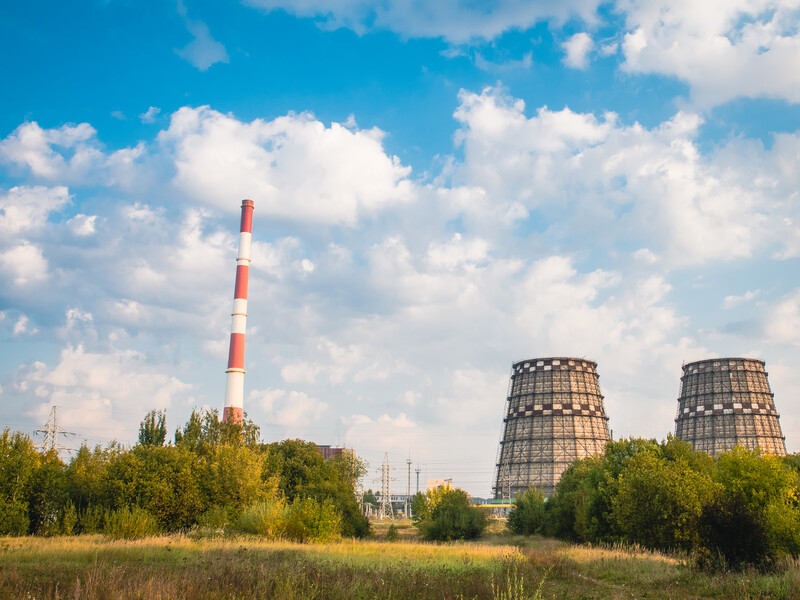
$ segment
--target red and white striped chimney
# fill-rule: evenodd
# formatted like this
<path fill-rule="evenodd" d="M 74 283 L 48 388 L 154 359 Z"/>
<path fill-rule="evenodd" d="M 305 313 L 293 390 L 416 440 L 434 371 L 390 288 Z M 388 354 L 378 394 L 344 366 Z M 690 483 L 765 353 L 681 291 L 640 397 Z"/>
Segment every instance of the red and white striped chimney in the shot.
<path fill-rule="evenodd" d="M 239 247 L 238 255 L 233 306 L 228 365 L 226 372 L 226 390 L 223 414 L 223 422 L 231 424 L 241 424 L 243 416 L 245 332 L 247 312 L 247 296 L 251 247 L 252 220 L 254 207 L 254 202 L 250 200 L 243 200 L 242 205 Z"/>

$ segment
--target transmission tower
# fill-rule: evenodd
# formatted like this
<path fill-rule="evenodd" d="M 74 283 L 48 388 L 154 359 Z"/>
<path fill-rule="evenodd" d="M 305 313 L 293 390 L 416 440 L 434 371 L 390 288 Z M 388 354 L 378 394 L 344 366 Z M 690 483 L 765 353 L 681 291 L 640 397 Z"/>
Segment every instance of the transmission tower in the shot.
<path fill-rule="evenodd" d="M 382 519 L 386 518 L 393 519 L 393 512 L 391 502 L 391 498 L 390 483 L 392 479 L 391 474 L 392 467 L 389 463 L 388 452 L 385 454 L 384 461 L 381 467 L 381 500 L 378 512 L 378 518 Z"/>
<path fill-rule="evenodd" d="M 52 406 L 47 423 L 44 428 L 35 430 L 34 433 L 44 435 L 43 442 L 36 447 L 45 453 L 54 450 L 59 451 L 62 450 L 72 450 L 71 448 L 58 444 L 59 435 L 69 435 L 73 436 L 77 434 L 65 430 L 59 427 L 57 420 L 57 406 Z"/>

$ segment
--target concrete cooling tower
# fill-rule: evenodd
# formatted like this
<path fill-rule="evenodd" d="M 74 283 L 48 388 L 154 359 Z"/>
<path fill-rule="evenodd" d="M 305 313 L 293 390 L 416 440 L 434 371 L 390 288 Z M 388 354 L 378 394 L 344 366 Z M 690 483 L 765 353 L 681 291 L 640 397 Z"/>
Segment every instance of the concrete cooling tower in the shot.
<path fill-rule="evenodd" d="M 784 439 L 763 362 L 755 359 L 739 358 L 724 358 L 693 362 L 684 365 L 676 423 L 676 436 L 692 444 L 694 449 L 714 455 L 740 446 L 751 449 L 758 447 L 764 452 L 782 456 L 786 454 Z"/>
<path fill-rule="evenodd" d="M 555 357 L 526 360 L 513 364 L 505 412 L 503 434 L 499 446 L 494 490 L 495 498 L 512 498 L 529 487 L 537 487 L 547 496 L 551 496 L 562 473 L 573 461 L 591 455 L 602 453 L 609 438 L 607 422 L 599 386 L 595 362 L 583 359 Z"/>

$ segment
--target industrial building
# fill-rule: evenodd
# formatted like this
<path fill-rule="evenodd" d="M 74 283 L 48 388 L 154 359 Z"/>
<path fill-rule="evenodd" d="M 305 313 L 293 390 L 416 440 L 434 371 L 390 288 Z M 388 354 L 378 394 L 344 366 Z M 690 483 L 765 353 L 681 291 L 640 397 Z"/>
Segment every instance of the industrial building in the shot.
<path fill-rule="evenodd" d="M 498 451 L 494 498 L 512 498 L 529 487 L 537 487 L 547 496 L 551 496 L 562 473 L 575 460 L 602 453 L 610 437 L 595 362 L 578 358 L 553 357 L 525 360 L 513 364 L 503 423 L 503 432 Z"/>
<path fill-rule="evenodd" d="M 760 448 L 762 452 L 784 456 L 786 452 L 783 436 L 763 360 L 747 358 L 721 358 L 692 362 L 684 365 L 676 420 L 676 436 L 692 444 L 695 450 L 706 452 L 713 456 L 738 446 L 750 449 Z"/>

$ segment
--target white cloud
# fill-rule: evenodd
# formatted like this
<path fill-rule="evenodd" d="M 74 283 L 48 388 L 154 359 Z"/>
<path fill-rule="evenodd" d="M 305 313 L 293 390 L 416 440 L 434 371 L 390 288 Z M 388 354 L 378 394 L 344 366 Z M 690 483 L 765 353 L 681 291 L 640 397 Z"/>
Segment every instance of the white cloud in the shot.
<path fill-rule="evenodd" d="M 477 39 L 490 40 L 511 29 L 525 29 L 538 22 L 551 19 L 560 23 L 576 16 L 589 23 L 595 22 L 596 7 L 600 4 L 595 0 L 569 0 L 555 3 L 542 0 L 506 0 L 490 4 L 483 4 L 458 0 L 441 0 L 434 2 L 391 0 L 378 3 L 365 0 L 337 0 L 333 2 L 320 0 L 305 0 L 288 2 L 284 0 L 246 0 L 247 4 L 267 11 L 281 9 L 301 17 L 313 17 L 329 28 L 347 27 L 359 33 L 371 30 L 387 29 L 408 37 L 442 37 L 451 42 L 462 43 Z"/>
<path fill-rule="evenodd" d="M 566 66 L 576 69 L 586 69 L 589 63 L 589 53 L 594 49 L 594 43 L 591 37 L 585 32 L 581 32 L 573 35 L 567 40 L 561 44 L 566 54 L 563 61 Z"/>
<path fill-rule="evenodd" d="M 765 334 L 768 340 L 773 343 L 800 346 L 800 288 L 797 288 L 790 293 L 784 296 L 766 312 L 765 325 Z"/>
<path fill-rule="evenodd" d="M 376 129 L 354 131 L 335 123 L 328 128 L 308 114 L 289 115 L 268 121 L 243 122 L 205 107 L 194 109 L 184 107 L 173 114 L 169 129 L 159 134 L 159 140 L 166 151 L 172 154 L 177 172 L 173 183 L 192 197 L 225 210 L 237 210 L 239 198 L 254 198 L 258 214 L 311 222 L 354 225 L 362 215 L 369 215 L 384 207 L 411 200 L 413 187 L 407 178 L 411 170 L 401 165 L 399 159 L 385 155 L 382 145 L 383 132 Z"/>
<path fill-rule="evenodd" d="M 88 216 L 80 213 L 67 220 L 67 224 L 75 235 L 82 237 L 93 235 L 95 233 L 96 227 L 97 215 L 92 215 Z"/>
<path fill-rule="evenodd" d="M 717 0 L 699 3 L 688 1 L 677 2 L 633 0 L 618 0 L 617 7 L 625 15 L 627 31 L 622 47 L 625 58 L 623 68 L 631 72 L 658 73 L 679 78 L 690 85 L 692 99 L 700 108 L 709 108 L 738 97 L 761 97 L 780 98 L 800 103 L 800 70 L 789 66 L 798 64 L 800 57 L 799 2 L 795 0 Z"/>
<path fill-rule="evenodd" d="M 710 156 L 703 156 L 695 142 L 702 120 L 696 115 L 681 112 L 650 130 L 636 123 L 629 126 L 618 124 L 616 115 L 605 114 L 602 121 L 593 115 L 540 108 L 532 118 L 524 116 L 524 103 L 508 96 L 502 89 L 487 88 L 480 94 L 463 92 L 455 117 L 463 125 L 456 138 L 464 146 L 464 163 L 455 167 L 453 182 L 466 188 L 483 190 L 483 194 L 472 193 L 472 198 L 488 197 L 509 207 L 520 204 L 553 223 L 546 233 L 562 240 L 571 235 L 589 241 L 647 243 L 649 251 L 675 265 L 746 257 L 771 249 L 783 258 L 797 254 L 797 190 L 792 188 L 796 175 L 787 174 L 783 165 L 796 154 L 797 136 L 785 134 L 769 153 L 746 142 L 734 140 Z M 460 205 L 466 216 L 476 209 L 475 226 L 487 220 L 480 202 L 470 201 Z"/>
<path fill-rule="evenodd" d="M 50 213 L 61 208 L 69 202 L 69 194 L 66 187 L 60 186 L 54 188 L 21 186 L 12 187 L 5 195 L 0 195 L 0 233 L 7 237 L 43 228 Z"/>
<path fill-rule="evenodd" d="M 201 71 L 205 71 L 217 62 L 228 63 L 229 59 L 227 52 L 224 45 L 214 39 L 211 35 L 208 27 L 205 23 L 193 21 L 187 22 L 187 28 L 194 38 L 188 45 L 181 49 L 175 51 L 180 57 L 186 60 Z"/>
<path fill-rule="evenodd" d="M 319 401 L 303 392 L 274 389 L 261 390 L 255 389 L 248 394 L 248 404 L 258 404 L 264 412 L 266 422 L 271 425 L 277 425 L 285 429 L 291 435 L 297 435 L 301 432 L 306 431 L 307 426 L 315 423 L 321 420 L 328 410 L 328 404 Z"/>
<path fill-rule="evenodd" d="M 40 247 L 27 242 L 23 242 L 4 251 L 0 252 L 0 271 L 5 273 L 12 278 L 14 286 L 25 286 L 29 284 L 47 279 L 48 275 L 48 263 L 44 256 Z"/>
<path fill-rule="evenodd" d="M 726 296 L 723 300 L 723 309 L 731 309 L 745 303 L 749 302 L 755 298 L 760 294 L 761 290 L 748 290 L 741 296 L 731 295 Z"/>
<path fill-rule="evenodd" d="M 16 337 L 26 332 L 29 319 L 26 315 L 21 315 L 20 317 L 14 325 L 12 335 Z"/>
<path fill-rule="evenodd" d="M 155 123 L 156 117 L 160 114 L 161 110 L 159 107 L 150 106 L 147 111 L 139 115 L 139 119 L 144 123 Z"/>
<path fill-rule="evenodd" d="M 86 122 L 76 125 L 69 124 L 53 129 L 43 129 L 35 122 L 28 122 L 19 126 L 0 143 L 0 162 L 29 172 L 36 179 L 66 183 L 117 185 L 129 187 L 146 174 L 140 169 L 139 161 L 146 152 L 142 143 L 133 148 L 124 148 L 107 155 L 98 140 L 96 130 Z"/>
<path fill-rule="evenodd" d="M 92 438 L 108 441 L 114 438 L 129 439 L 137 424 L 148 410 L 154 407 L 169 408 L 175 400 L 184 396 L 193 386 L 160 371 L 157 367 L 150 364 L 141 352 L 111 348 L 105 351 L 91 351 L 82 346 L 67 345 L 60 353 L 57 363 L 52 368 L 39 361 L 25 367 L 19 375 L 18 387 L 23 390 L 36 388 L 36 393 L 44 402 L 33 408 L 30 412 L 40 420 L 45 419 L 51 405 L 59 405 L 59 419 L 64 427 Z"/>

